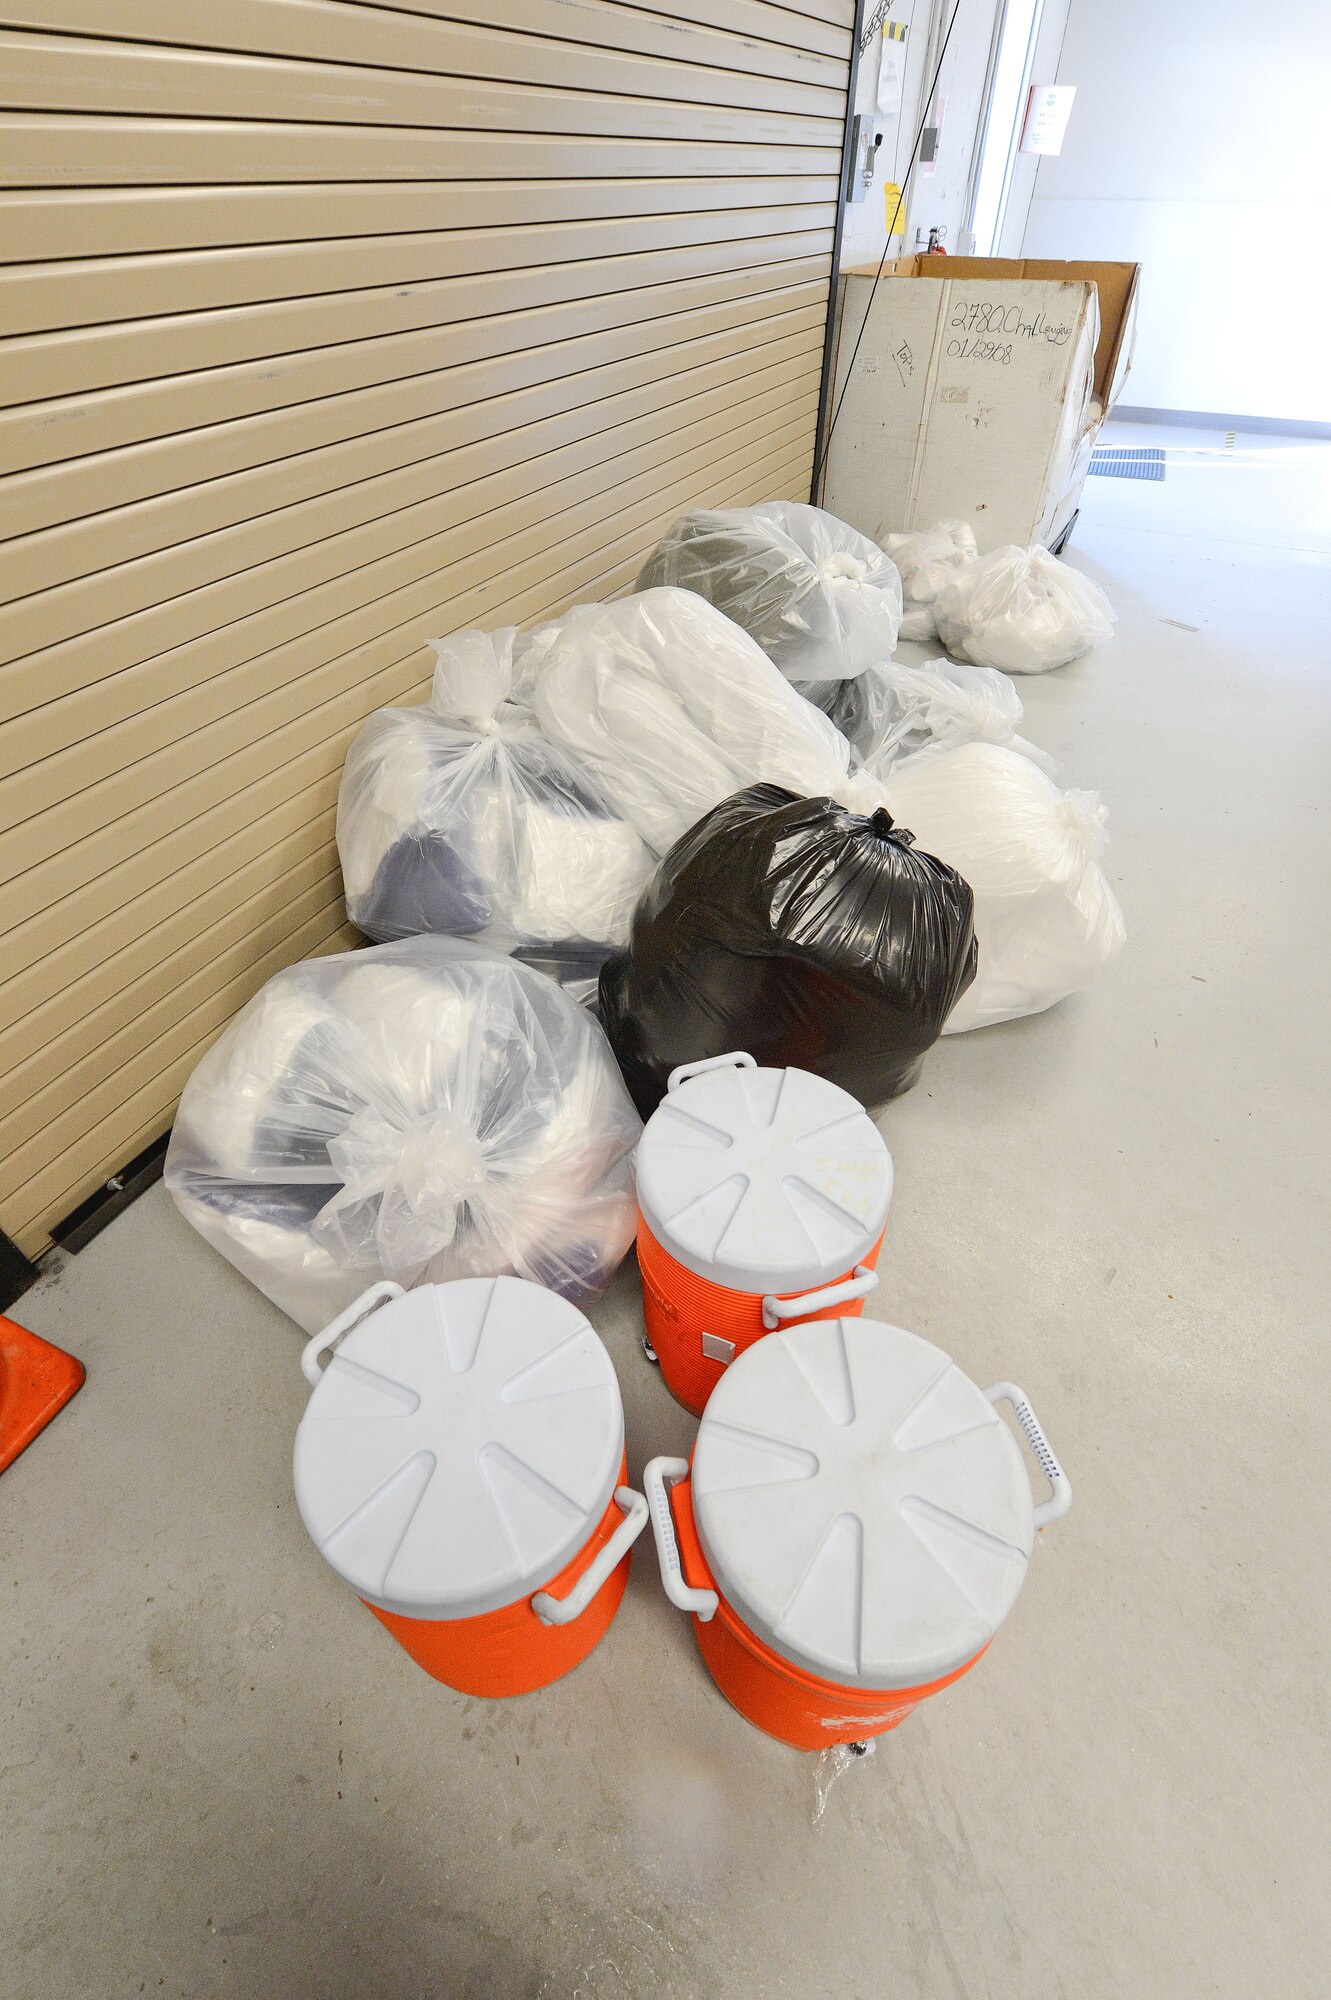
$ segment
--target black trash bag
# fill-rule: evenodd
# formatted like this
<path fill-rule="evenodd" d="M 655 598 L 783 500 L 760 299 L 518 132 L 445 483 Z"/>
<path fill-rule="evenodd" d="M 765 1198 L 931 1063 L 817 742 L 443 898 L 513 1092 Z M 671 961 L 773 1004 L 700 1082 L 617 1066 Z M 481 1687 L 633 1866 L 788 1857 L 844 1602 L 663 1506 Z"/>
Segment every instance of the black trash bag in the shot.
<path fill-rule="evenodd" d="M 778 786 L 759 783 L 720 803 L 671 848 L 637 903 L 629 947 L 612 955 L 601 972 L 602 1021 L 641 1115 L 656 1109 L 675 1066 L 740 1049 L 765 1066 L 803 1068 L 836 1082 L 867 1105 L 881 1104 L 912 1086 L 953 1005 L 976 977 L 972 889 L 950 866 L 913 848 L 913 838 L 882 807 L 867 819 L 825 798 L 803 799 Z"/>

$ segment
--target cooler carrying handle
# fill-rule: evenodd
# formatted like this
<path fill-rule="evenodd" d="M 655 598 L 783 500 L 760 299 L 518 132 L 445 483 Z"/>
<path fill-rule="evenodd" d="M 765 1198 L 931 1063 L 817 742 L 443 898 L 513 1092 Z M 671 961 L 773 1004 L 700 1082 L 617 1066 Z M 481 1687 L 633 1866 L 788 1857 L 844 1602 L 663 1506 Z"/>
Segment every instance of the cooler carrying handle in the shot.
<path fill-rule="evenodd" d="M 850 1278 L 819 1290 L 784 1299 L 772 1294 L 764 1295 L 762 1302 L 763 1327 L 768 1331 L 775 1331 L 783 1320 L 808 1316 L 828 1307 L 863 1298 L 877 1286 L 879 1280 L 877 1272 L 865 1265 L 858 1265 Z"/>
<path fill-rule="evenodd" d="M 732 1052 L 700 1060 L 677 1067 L 670 1073 L 667 1083 L 667 1093 L 672 1092 L 685 1081 L 697 1075 L 722 1068 L 737 1066 L 743 1068 L 757 1069 L 757 1064 L 752 1055 L 744 1052 Z"/>
<path fill-rule="evenodd" d="M 717 1610 L 719 1599 L 715 1590 L 691 1587 L 684 1577 L 668 1487 L 689 1475 L 689 1462 L 682 1458 L 662 1456 L 649 1461 L 644 1470 L 643 1481 L 649 1505 L 663 1586 L 671 1603 L 681 1610 L 692 1613 L 703 1622 L 709 1622 Z"/>
<path fill-rule="evenodd" d="M 320 1357 L 334 1347 L 340 1339 L 380 1304 L 403 1295 L 404 1287 L 392 1280 L 381 1280 L 371 1286 L 324 1329 L 306 1342 L 301 1353 L 301 1370 L 310 1385 L 317 1385 L 321 1375 Z"/>
<path fill-rule="evenodd" d="M 615 1489 L 614 1500 L 624 1514 L 624 1518 L 567 1595 L 559 1600 L 543 1589 L 532 1597 L 531 1606 L 540 1622 L 547 1626 L 562 1626 L 574 1622 L 588 1607 L 642 1532 L 648 1520 L 648 1504 L 645 1497 L 627 1485 Z"/>
<path fill-rule="evenodd" d="M 995 1405 L 1004 1400 L 1010 1403 L 1030 1447 L 1052 1490 L 1050 1498 L 1034 1507 L 1034 1526 L 1039 1529 L 1064 1516 L 1072 1505 L 1072 1488 L 1025 1393 L 1011 1382 L 998 1382 L 985 1391 L 988 1400 Z"/>

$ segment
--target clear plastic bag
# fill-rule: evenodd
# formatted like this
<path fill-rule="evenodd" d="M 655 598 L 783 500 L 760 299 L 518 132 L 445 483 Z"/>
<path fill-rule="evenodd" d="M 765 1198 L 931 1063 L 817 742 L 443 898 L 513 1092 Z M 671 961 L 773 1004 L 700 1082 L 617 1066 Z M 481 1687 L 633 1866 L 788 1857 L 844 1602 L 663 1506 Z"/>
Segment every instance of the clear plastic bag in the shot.
<path fill-rule="evenodd" d="M 748 635 L 699 596 L 682 589 L 663 588 L 576 610 L 549 632 L 536 634 L 529 660 L 532 705 L 546 736 L 568 748 L 593 775 L 606 797 L 657 854 L 663 854 L 715 804 L 755 781 L 775 782 L 802 796 L 829 796 L 857 810 L 871 811 L 883 800 L 879 784 L 862 773 L 850 773 L 850 746 L 829 721 L 787 682 Z"/>
<path fill-rule="evenodd" d="M 368 936 L 381 941 L 428 932 L 481 935 L 496 947 L 611 946 L 624 940 L 634 903 L 654 859 L 571 752 L 547 741 L 530 712 L 511 700 L 515 642 L 520 660 L 523 643 L 511 628 L 489 634 L 470 630 L 433 643 L 436 665 L 430 701 L 421 707 L 380 709 L 369 717 L 348 751 L 338 802 L 337 835 L 349 916 Z"/>
<path fill-rule="evenodd" d="M 856 675 L 866 666 L 891 656 L 902 614 L 901 581 L 894 564 L 877 545 L 838 518 L 807 504 L 773 501 L 750 508 L 696 511 L 681 517 L 663 539 L 638 578 L 639 590 L 676 585 L 701 595 L 751 635 L 785 676 L 794 681 L 831 679 Z"/>
<path fill-rule="evenodd" d="M 902 532 L 886 537 L 884 547 L 898 567 L 902 582 L 904 608 L 899 637 L 904 640 L 929 642 L 937 636 L 933 607 L 940 590 L 961 566 L 977 556 L 976 537 L 968 524 L 949 519 L 928 530 Z"/>
<path fill-rule="evenodd" d="M 948 1017 L 943 1033 L 952 1034 L 1039 1012 L 1090 985 L 1126 942 L 1122 913 L 1099 863 L 1107 840 L 1105 808 L 1095 793 L 1060 790 L 1043 771 L 1014 750 L 989 743 L 973 743 L 935 755 L 913 758 L 893 768 L 886 781 L 889 806 L 899 823 L 914 832 L 918 846 L 956 867 L 974 891 L 974 921 L 979 950 L 978 975 Z"/>
<path fill-rule="evenodd" d="M 853 678 L 798 684 L 800 693 L 831 720 L 837 729 L 850 743 L 854 758 L 861 765 L 869 763 L 881 746 L 899 708 L 889 670 L 880 666 L 867 668 Z"/>
<path fill-rule="evenodd" d="M 932 756 L 970 742 L 987 742 L 1015 749 L 1049 772 L 1056 768 L 1055 762 L 1016 733 L 1024 708 L 1013 682 L 1000 672 L 939 658 L 916 665 L 893 661 L 881 672 L 891 691 L 891 711 L 868 768 L 884 780 L 894 764 L 908 758 Z"/>
<path fill-rule="evenodd" d="M 1042 673 L 1066 664 L 1112 635 L 1114 612 L 1101 588 L 1038 545 L 1025 549 L 1014 545 L 999 548 L 960 568 L 939 592 L 933 607 L 939 637 L 949 652 L 976 665 L 1014 673 Z"/>
<path fill-rule="evenodd" d="M 307 1331 L 316 1331 L 379 1277 L 403 1283 L 516 1273 L 584 1304 L 602 1291 L 633 1240 L 635 1217 L 631 1160 L 641 1127 L 603 1034 L 591 1017 L 544 975 L 471 942 L 428 936 L 300 963 L 274 976 L 201 1060 L 185 1088 L 166 1161 L 165 1181 L 182 1214 L 238 1269 Z"/>
<path fill-rule="evenodd" d="M 802 692 L 834 720 L 871 774 L 884 780 L 894 763 L 911 756 L 934 754 L 970 741 L 989 741 L 1014 747 L 1048 770 L 1055 768 L 1052 760 L 1015 733 L 1024 708 L 1010 677 L 991 669 L 982 669 L 941 658 L 916 665 L 894 659 L 851 680 L 805 687 Z"/>

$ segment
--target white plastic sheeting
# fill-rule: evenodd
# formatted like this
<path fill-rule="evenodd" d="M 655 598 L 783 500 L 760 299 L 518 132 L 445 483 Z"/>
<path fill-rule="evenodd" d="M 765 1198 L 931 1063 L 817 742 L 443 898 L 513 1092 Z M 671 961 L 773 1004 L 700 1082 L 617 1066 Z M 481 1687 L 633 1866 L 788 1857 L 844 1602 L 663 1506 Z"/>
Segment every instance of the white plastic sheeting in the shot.
<path fill-rule="evenodd" d="M 1017 751 L 989 743 L 972 743 L 932 756 L 912 757 L 888 773 L 888 804 L 899 825 L 912 831 L 919 847 L 956 867 L 972 888 L 979 959 L 976 979 L 951 1012 L 943 1033 L 956 1033 L 1035 1013 L 1089 986 L 1122 947 L 1126 933 L 1119 905 L 1099 863 L 1107 840 L 1105 809 L 1096 793 L 1060 790 L 1044 772 Z"/>
<path fill-rule="evenodd" d="M 753 639 L 704 599 L 683 589 L 660 588 L 580 609 L 534 637 L 521 669 L 533 708 L 547 737 L 567 749 L 589 770 L 611 804 L 659 855 L 723 799 L 755 782 L 774 782 L 803 797 L 829 796 L 857 811 L 872 812 L 882 801 L 881 787 L 865 773 L 850 772 L 850 746 L 828 719 L 783 678 Z"/>
<path fill-rule="evenodd" d="M 905 606 L 898 636 L 904 640 L 929 642 L 937 636 L 933 607 L 940 591 L 961 566 L 977 557 L 977 544 L 973 530 L 963 521 L 943 521 L 931 529 L 900 532 L 887 537 L 884 546 L 900 571 Z"/>

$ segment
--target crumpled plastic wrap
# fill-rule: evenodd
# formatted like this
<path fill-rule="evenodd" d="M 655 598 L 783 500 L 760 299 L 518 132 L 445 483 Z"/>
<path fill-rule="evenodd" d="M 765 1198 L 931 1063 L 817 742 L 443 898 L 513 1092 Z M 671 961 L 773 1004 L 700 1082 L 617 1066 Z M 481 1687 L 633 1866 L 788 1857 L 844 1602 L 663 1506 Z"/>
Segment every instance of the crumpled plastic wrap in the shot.
<path fill-rule="evenodd" d="M 831 720 L 852 747 L 852 764 L 867 765 L 881 745 L 899 709 L 891 668 L 895 663 L 868 668 L 852 678 L 798 684 L 800 693 Z"/>
<path fill-rule="evenodd" d="M 706 816 L 666 857 L 637 907 L 629 947 L 609 959 L 601 974 L 601 1016 L 636 1103 L 645 1117 L 657 1106 L 675 1066 L 742 1047 L 762 1066 L 802 1068 L 835 1081 L 866 1105 L 879 1104 L 909 1088 L 976 967 L 971 890 L 953 868 L 931 856 L 882 808 L 867 819 L 824 799 L 801 799 L 774 785 L 755 785 L 733 796 Z"/>
<path fill-rule="evenodd" d="M 892 661 L 886 671 L 893 693 L 893 713 L 883 729 L 876 754 L 868 761 L 871 772 L 885 780 L 893 765 L 908 758 L 930 757 L 969 742 L 988 742 L 1015 749 L 1047 771 L 1056 769 L 1054 760 L 1016 733 L 1024 707 L 1011 679 L 997 671 L 940 658 L 916 665 Z"/>
<path fill-rule="evenodd" d="M 1011 678 L 1001 673 L 941 658 L 916 664 L 892 660 L 849 681 L 821 683 L 801 690 L 826 712 L 848 738 L 860 762 L 875 776 L 885 779 L 893 764 L 911 755 L 933 754 L 969 741 L 992 741 L 1016 748 L 1050 771 L 1054 761 L 1015 733 L 1024 708 Z"/>
<path fill-rule="evenodd" d="M 975 665 L 1015 673 L 1042 673 L 1064 665 L 1112 636 L 1114 612 L 1100 587 L 1038 545 L 1023 549 L 1014 545 L 999 548 L 960 568 L 938 593 L 933 609 L 938 635 L 948 652 Z"/>
<path fill-rule="evenodd" d="M 821 1828 L 833 1788 L 848 1771 L 860 1765 L 876 1753 L 878 1738 L 871 1738 L 855 1743 L 835 1743 L 818 1752 L 815 1762 L 815 1797 L 811 1823 L 815 1831 Z"/>
<path fill-rule="evenodd" d="M 378 1278 L 414 1283 L 513 1273 L 583 1304 L 599 1295 L 627 1251 L 636 1227 L 631 1158 L 642 1129 L 601 1030 L 590 1016 L 545 976 L 471 942 L 426 936 L 297 964 L 275 975 L 206 1053 L 185 1088 L 165 1164 L 166 1185 L 182 1214 L 243 1274 L 309 1333 L 320 1329 Z"/>
<path fill-rule="evenodd" d="M 519 661 L 524 643 L 510 627 L 493 633 L 467 631 L 433 642 L 436 664 L 430 701 L 422 706 L 378 710 L 368 718 L 348 751 L 338 802 L 337 833 L 349 917 L 373 939 L 386 940 L 425 933 L 478 934 L 500 949 L 567 945 L 574 960 L 589 945 L 607 948 L 624 940 L 634 902 L 653 865 L 653 857 L 571 752 L 546 740 L 531 713 L 511 699 L 516 645 Z"/>
<path fill-rule="evenodd" d="M 867 812 L 883 801 L 880 785 L 865 773 L 850 772 L 850 746 L 828 719 L 789 684 L 750 637 L 704 599 L 684 589 L 660 588 L 576 610 L 549 631 L 535 633 L 524 667 L 532 707 L 547 737 L 574 753 L 613 806 L 659 856 L 719 802 L 750 783 L 769 781 L 805 797 L 828 797 Z"/>
<path fill-rule="evenodd" d="M 976 978 L 948 1018 L 944 1033 L 953 1034 L 1042 1011 L 1090 985 L 1124 945 L 1126 933 L 1121 910 L 1099 863 L 1107 841 L 1105 807 L 1094 792 L 1061 791 L 1043 771 L 1013 749 L 974 742 L 935 756 L 914 757 L 890 770 L 887 781 L 889 805 L 901 824 L 912 828 L 920 845 L 958 869 L 974 892 L 974 921 L 980 956 Z"/>
<path fill-rule="evenodd" d="M 838 518 L 806 504 L 772 500 L 754 507 L 696 511 L 683 516 L 665 536 L 639 576 L 639 590 L 675 585 L 698 593 L 745 630 L 787 678 L 799 682 L 852 676 L 893 653 L 902 614 L 902 589 L 896 566 L 878 545 Z"/>
<path fill-rule="evenodd" d="M 949 519 L 928 530 L 907 531 L 887 536 L 884 546 L 900 571 L 905 607 L 898 637 L 904 640 L 929 642 L 937 636 L 933 607 L 941 589 L 962 565 L 978 556 L 976 537 L 968 524 Z"/>

